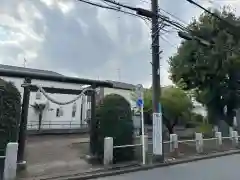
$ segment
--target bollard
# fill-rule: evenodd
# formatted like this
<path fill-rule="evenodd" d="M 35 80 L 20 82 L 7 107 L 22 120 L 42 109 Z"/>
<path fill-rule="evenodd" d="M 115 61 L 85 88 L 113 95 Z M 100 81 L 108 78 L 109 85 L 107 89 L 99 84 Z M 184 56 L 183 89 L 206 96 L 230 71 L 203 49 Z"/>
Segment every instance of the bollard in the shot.
<path fill-rule="evenodd" d="M 170 152 L 177 152 L 178 146 L 178 138 L 177 134 L 170 134 Z"/>
<path fill-rule="evenodd" d="M 233 130 L 234 132 L 233 127 L 229 127 L 229 135 L 232 139 L 233 137 Z"/>
<path fill-rule="evenodd" d="M 215 137 L 218 139 L 216 141 L 218 147 L 219 145 L 219 148 L 222 144 L 222 133 L 220 132 L 215 132 Z"/>
<path fill-rule="evenodd" d="M 111 137 L 105 137 L 104 140 L 104 165 L 108 165 L 112 164 L 113 160 L 113 138 Z"/>
<path fill-rule="evenodd" d="M 195 133 L 196 145 L 196 149 L 197 153 L 202 153 L 203 151 L 203 138 L 202 133 Z"/>
<path fill-rule="evenodd" d="M 238 137 L 238 133 L 239 132 L 235 131 L 234 135 L 236 146 L 237 147 L 239 142 Z"/>
<path fill-rule="evenodd" d="M 232 131 L 232 137 L 231 135 L 232 139 L 232 143 L 233 147 L 237 147 L 238 145 L 238 132 L 236 131 Z"/>
<path fill-rule="evenodd" d="M 16 179 L 17 163 L 17 155 L 18 147 L 18 143 L 12 142 L 7 144 L 6 153 L 4 168 L 4 180 L 12 180 Z"/>

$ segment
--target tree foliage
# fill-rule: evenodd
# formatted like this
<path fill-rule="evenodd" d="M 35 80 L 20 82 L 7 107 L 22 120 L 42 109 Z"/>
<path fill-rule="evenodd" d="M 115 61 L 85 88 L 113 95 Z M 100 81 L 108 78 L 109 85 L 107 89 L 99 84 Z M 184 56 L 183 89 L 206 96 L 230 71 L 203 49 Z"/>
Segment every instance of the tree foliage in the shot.
<path fill-rule="evenodd" d="M 97 122 L 99 122 L 97 127 L 97 131 L 98 137 L 96 146 L 96 152 L 100 161 L 104 160 L 103 159 L 104 149 L 104 137 L 113 137 L 114 146 L 124 145 L 128 145 L 133 144 L 133 125 L 131 108 L 129 102 L 123 97 L 119 95 L 115 94 L 111 94 L 106 96 L 105 96 L 103 100 L 97 108 L 96 113 Z M 114 163 L 121 161 L 126 161 L 131 160 L 134 156 L 134 152 L 132 147 L 128 147 L 126 148 L 120 148 L 114 149 L 113 153 Z"/>
<path fill-rule="evenodd" d="M 184 91 L 179 88 L 172 86 L 168 86 L 163 88 L 162 87 L 162 92 L 160 100 L 162 106 L 163 116 L 163 121 L 169 131 L 169 133 L 173 133 L 173 129 L 175 125 L 179 122 L 180 119 L 184 117 L 186 113 L 190 113 L 192 111 L 193 105 L 191 100 Z M 144 107 L 145 111 L 152 112 L 152 90 L 150 89 L 144 93 Z"/>
<path fill-rule="evenodd" d="M 194 20 L 187 28 L 192 30 L 192 34 L 214 43 L 213 47 L 211 48 L 203 46 L 196 41 L 183 41 L 178 49 L 177 53 L 169 59 L 171 78 L 176 84 L 186 90 L 194 90 L 195 94 L 197 100 L 207 106 L 208 112 L 211 116 L 212 122 L 216 123 L 219 119 L 224 117 L 223 108 L 226 104 L 228 106 L 228 110 L 226 118 L 230 126 L 232 124 L 233 110 L 237 105 L 236 91 L 237 83 L 236 85 L 237 72 L 240 68 L 240 60 L 239 56 L 240 38 L 236 33 L 236 29 L 222 21 L 204 12 L 199 18 Z M 240 20 L 234 14 L 230 9 L 224 8 L 222 12 L 215 11 L 218 15 L 232 24 L 239 24 Z"/>
<path fill-rule="evenodd" d="M 13 84 L 0 79 L 0 156 L 4 156 L 7 143 L 10 142 L 16 142 L 17 138 L 18 128 L 18 124 L 20 119 L 21 107 L 21 96 L 18 90 Z"/>

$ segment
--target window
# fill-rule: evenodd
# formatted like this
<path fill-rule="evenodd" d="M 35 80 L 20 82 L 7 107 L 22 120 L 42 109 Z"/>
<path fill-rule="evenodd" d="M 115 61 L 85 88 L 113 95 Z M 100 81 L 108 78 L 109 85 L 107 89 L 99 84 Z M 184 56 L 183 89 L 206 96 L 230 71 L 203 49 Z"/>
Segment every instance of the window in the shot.
<path fill-rule="evenodd" d="M 75 117 L 77 108 L 77 106 L 76 102 L 75 102 L 72 107 L 72 117 Z"/>
<path fill-rule="evenodd" d="M 72 117 L 75 117 L 76 115 L 76 111 L 72 111 Z"/>
<path fill-rule="evenodd" d="M 60 108 L 57 108 L 56 111 L 56 117 L 60 117 Z"/>

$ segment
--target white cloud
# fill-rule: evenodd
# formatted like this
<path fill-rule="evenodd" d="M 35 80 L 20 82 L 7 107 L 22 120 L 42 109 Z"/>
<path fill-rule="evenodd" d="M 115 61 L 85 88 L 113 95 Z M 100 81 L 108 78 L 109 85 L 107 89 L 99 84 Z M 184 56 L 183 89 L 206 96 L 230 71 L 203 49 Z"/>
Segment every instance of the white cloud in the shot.
<path fill-rule="evenodd" d="M 150 31 L 151 25 L 138 18 L 121 13 L 98 8 L 79 2 L 72 0 L 42 0 L 38 1 L 20 0 L 2 0 L 0 3 L 0 62 L 5 64 L 22 65 L 24 56 L 28 61 L 27 65 L 30 67 L 54 70 L 64 74 L 96 79 L 107 79 L 118 80 L 118 68 L 121 72 L 121 80 L 135 84 L 142 83 L 147 86 L 151 86 L 151 53 L 150 49 L 151 41 Z M 198 16 L 202 11 L 185 1 L 161 0 L 160 7 L 168 11 L 187 22 L 191 21 L 192 17 Z M 167 85 L 171 84 L 169 78 L 167 60 L 175 51 L 180 39 L 176 37 L 176 32 L 164 36 L 166 41 L 161 40 L 161 48 L 163 51 L 161 63 L 161 85 Z M 239 6 L 239 1 L 219 1 L 211 3 L 206 0 L 199 1 L 206 7 L 214 6 L 220 8 L 221 5 L 230 3 L 235 7 Z M 145 0 L 120 0 L 120 2 L 150 9 L 150 4 Z M 94 2 L 101 2 L 98 0 L 94 0 Z"/>
<path fill-rule="evenodd" d="M 66 14 L 70 12 L 74 7 L 74 5 L 73 1 L 66 2 L 65 0 L 65 2 L 61 1 L 59 1 L 57 5 L 58 5 L 58 6 L 64 14 Z"/>

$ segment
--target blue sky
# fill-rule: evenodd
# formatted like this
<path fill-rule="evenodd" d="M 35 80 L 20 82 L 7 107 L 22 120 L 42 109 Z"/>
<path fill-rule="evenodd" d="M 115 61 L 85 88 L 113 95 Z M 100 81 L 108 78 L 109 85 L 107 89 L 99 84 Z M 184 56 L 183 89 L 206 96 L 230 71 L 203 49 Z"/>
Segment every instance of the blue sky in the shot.
<path fill-rule="evenodd" d="M 66 75 L 75 76 L 86 78 L 101 79 L 118 80 L 135 84 L 141 83 L 147 86 L 151 86 L 151 56 L 150 24 L 147 24 L 140 18 L 121 13 L 94 7 L 75 0 L 0 0 L 0 63 L 12 65 L 23 66 L 24 56 L 27 60 L 27 67 L 53 70 Z M 189 23 L 193 17 L 198 17 L 202 11 L 190 4 L 185 0 L 160 0 L 159 4 L 161 8 L 176 16 L 184 22 Z M 167 61 L 169 56 L 176 52 L 176 48 L 181 40 L 177 36 L 176 31 L 165 34 L 161 34 L 160 42 L 160 46 L 163 51 L 161 62 L 161 85 L 169 85 L 171 82 L 168 77 L 168 66 Z M 224 5 L 230 5 L 235 8 L 237 13 L 240 8 L 240 0 L 195 0 L 205 7 L 214 7 L 219 9 Z M 140 6 L 146 8 L 150 8 L 150 0 L 119 0 L 119 2 L 135 6 Z M 92 0 L 90 1 L 101 3 L 101 0 Z"/>

